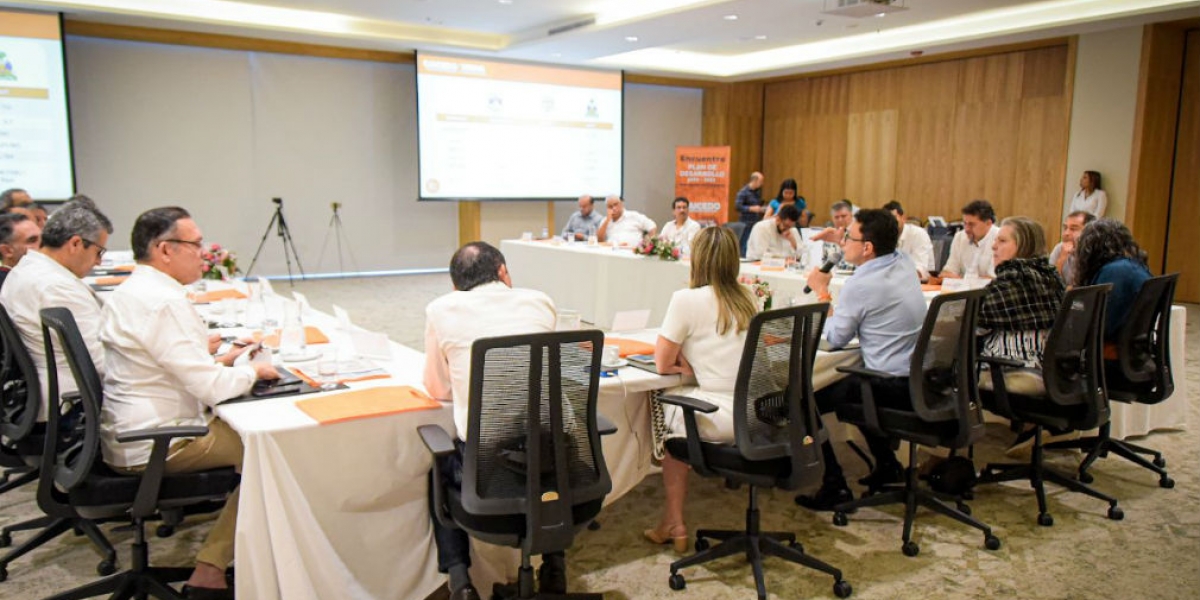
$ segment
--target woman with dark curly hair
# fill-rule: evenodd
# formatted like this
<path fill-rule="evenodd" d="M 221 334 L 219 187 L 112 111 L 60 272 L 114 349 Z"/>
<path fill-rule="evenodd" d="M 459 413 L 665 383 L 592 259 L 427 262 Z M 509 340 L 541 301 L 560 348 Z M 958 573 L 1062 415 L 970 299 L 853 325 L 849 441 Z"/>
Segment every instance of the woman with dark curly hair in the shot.
<path fill-rule="evenodd" d="M 1002 221 L 993 246 L 996 277 L 988 284 L 979 317 L 979 327 L 988 331 L 981 337 L 981 355 L 1009 358 L 1020 361 L 1031 367 L 1040 367 L 1045 341 L 1065 293 L 1065 285 L 1055 267 L 1047 261 L 1045 235 L 1040 225 L 1027 217 L 1010 217 Z"/>
<path fill-rule="evenodd" d="M 1129 230 L 1123 223 L 1110 219 L 1099 219 L 1086 226 L 1076 243 L 1076 280 L 1073 285 L 1093 285 L 1111 283 L 1113 288 L 1108 297 L 1105 325 L 1105 340 L 1111 342 L 1116 340 L 1132 308 L 1134 300 L 1145 281 L 1153 276 L 1147 267 L 1147 254 L 1139 246 Z"/>

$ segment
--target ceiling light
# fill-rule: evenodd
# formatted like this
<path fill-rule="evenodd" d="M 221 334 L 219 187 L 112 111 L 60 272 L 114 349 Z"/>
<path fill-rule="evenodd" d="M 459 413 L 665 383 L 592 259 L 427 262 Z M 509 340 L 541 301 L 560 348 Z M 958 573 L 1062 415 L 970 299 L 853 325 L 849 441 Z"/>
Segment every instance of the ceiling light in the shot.
<path fill-rule="evenodd" d="M 738 15 L 734 14 L 723 15 L 723 19 L 729 21 L 734 21 L 738 20 Z"/>
<path fill-rule="evenodd" d="M 766 40 L 768 36 L 764 35 L 758 35 L 753 39 L 760 40 Z"/>
<path fill-rule="evenodd" d="M 623 39 L 628 42 L 636 42 L 640 39 L 636 36 L 627 36 Z"/>
<path fill-rule="evenodd" d="M 498 3 L 502 5 L 509 5 L 513 4 L 513 0 L 498 0 Z"/>
<path fill-rule="evenodd" d="M 887 13 L 886 13 L 880 12 L 882 13 L 876 13 L 874 16 L 878 18 L 882 18 L 887 16 Z"/>

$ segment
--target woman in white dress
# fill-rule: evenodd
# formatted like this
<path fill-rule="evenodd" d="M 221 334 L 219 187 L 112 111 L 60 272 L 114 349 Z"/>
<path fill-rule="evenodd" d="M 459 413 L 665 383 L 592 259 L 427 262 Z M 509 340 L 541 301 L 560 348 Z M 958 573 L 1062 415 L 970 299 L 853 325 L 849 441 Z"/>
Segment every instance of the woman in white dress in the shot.
<path fill-rule="evenodd" d="M 1085 171 L 1080 180 L 1080 189 L 1072 199 L 1068 213 L 1079 211 L 1086 211 L 1099 218 L 1103 218 L 1107 205 L 1107 199 L 1106 192 L 1102 189 L 1101 174 L 1096 171 Z"/>
<path fill-rule="evenodd" d="M 758 308 L 750 292 L 737 281 L 739 270 L 739 241 L 731 231 L 721 226 L 700 230 L 693 240 L 690 287 L 673 293 L 656 345 L 655 360 L 659 373 L 693 375 L 699 386 L 687 386 L 668 391 L 674 395 L 684 395 L 710 402 L 719 408 L 714 414 L 696 414 L 700 438 L 712 442 L 733 442 L 733 392 L 748 327 Z M 666 500 L 662 517 L 656 528 L 644 531 L 646 538 L 654 544 L 672 543 L 677 552 L 685 552 L 688 546 L 688 536 L 683 517 L 683 507 L 686 497 L 689 466 L 667 454 L 662 463 Z M 664 406 L 665 420 L 672 438 L 685 435 L 683 411 L 673 406 Z"/>

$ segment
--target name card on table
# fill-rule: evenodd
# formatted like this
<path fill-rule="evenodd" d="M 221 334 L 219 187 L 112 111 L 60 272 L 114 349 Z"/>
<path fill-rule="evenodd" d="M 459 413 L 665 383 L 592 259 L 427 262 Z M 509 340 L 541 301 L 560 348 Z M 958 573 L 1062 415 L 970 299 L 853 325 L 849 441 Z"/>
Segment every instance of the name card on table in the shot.
<path fill-rule="evenodd" d="M 389 342 L 386 334 L 368 331 L 357 328 L 349 328 L 349 333 L 355 352 L 360 356 L 382 360 L 391 360 L 392 356 Z"/>
<path fill-rule="evenodd" d="M 639 309 L 641 310 L 620 311 L 615 313 L 612 325 L 610 329 L 613 331 L 633 331 L 645 329 L 649 321 L 650 309 Z"/>
<path fill-rule="evenodd" d="M 947 278 L 942 280 L 941 291 L 944 293 L 958 292 L 984 288 L 991 281 L 984 278 L 970 277 L 968 278 Z"/>
<path fill-rule="evenodd" d="M 762 256 L 760 268 L 764 271 L 783 271 L 786 267 L 786 257 L 782 255 L 777 255 L 770 253 L 764 253 Z"/>
<path fill-rule="evenodd" d="M 350 317 L 347 311 L 338 305 L 334 304 L 332 307 L 334 315 L 338 322 L 341 329 L 345 331 L 350 331 L 353 327 Z"/>

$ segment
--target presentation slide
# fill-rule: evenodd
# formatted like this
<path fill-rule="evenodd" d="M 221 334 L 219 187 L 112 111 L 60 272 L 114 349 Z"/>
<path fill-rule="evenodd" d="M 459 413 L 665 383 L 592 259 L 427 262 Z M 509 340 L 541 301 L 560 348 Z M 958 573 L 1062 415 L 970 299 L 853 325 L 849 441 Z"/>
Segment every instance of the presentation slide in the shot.
<path fill-rule="evenodd" d="M 622 193 L 622 73 L 514 63 L 420 53 L 417 57 L 417 73 L 420 199 L 427 200 L 487 200 L 572 199 L 584 194 L 601 195 Z"/>
<path fill-rule="evenodd" d="M 59 15 L 0 11 L 0 190 L 17 187 L 26 189 L 35 200 L 62 200 L 74 195 L 73 172 L 61 31 Z"/>

